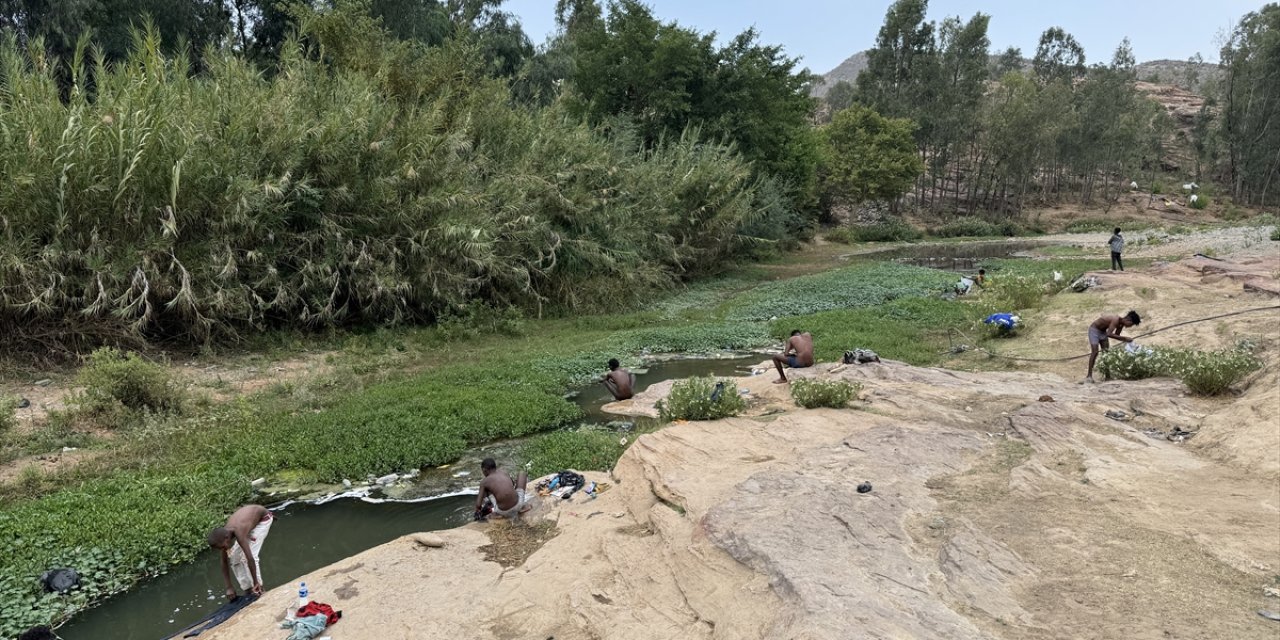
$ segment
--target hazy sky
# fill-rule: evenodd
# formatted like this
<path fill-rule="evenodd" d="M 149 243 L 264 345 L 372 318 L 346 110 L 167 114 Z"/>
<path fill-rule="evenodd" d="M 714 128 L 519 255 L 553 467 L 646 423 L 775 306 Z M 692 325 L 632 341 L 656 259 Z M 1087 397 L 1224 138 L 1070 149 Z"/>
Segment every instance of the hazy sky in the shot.
<path fill-rule="evenodd" d="M 980 11 L 992 16 L 988 33 L 995 51 L 1011 45 L 1021 47 L 1027 57 L 1033 55 L 1040 33 L 1050 26 L 1061 26 L 1076 37 L 1085 48 L 1088 63 L 1106 62 L 1123 37 L 1130 37 L 1138 62 L 1165 58 L 1182 60 L 1199 51 L 1207 61 L 1218 61 L 1218 33 L 1229 30 L 1245 13 L 1262 8 L 1265 0 L 1069 0 L 932 0 L 929 4 L 929 20 L 939 20 L 953 14 L 967 18 Z M 871 47 L 891 0 L 644 0 L 662 21 L 674 20 L 703 32 L 714 31 L 726 38 L 755 25 L 765 43 L 783 44 L 790 55 L 802 57 L 802 64 L 817 73 L 826 73 L 852 54 Z M 554 30 L 554 0 L 506 0 L 505 8 L 518 15 L 536 45 Z"/>

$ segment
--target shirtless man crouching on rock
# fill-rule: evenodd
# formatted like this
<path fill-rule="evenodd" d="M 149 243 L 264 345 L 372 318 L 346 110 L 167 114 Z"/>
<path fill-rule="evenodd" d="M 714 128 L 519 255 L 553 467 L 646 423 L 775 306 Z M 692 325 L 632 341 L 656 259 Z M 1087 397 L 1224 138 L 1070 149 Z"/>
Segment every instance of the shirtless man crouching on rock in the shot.
<path fill-rule="evenodd" d="M 630 399 L 634 396 L 635 374 L 622 367 L 616 358 L 609 360 L 608 364 L 610 371 L 604 377 L 602 381 L 617 402 Z"/>
<path fill-rule="evenodd" d="M 260 551 L 273 521 L 272 513 L 261 505 L 246 505 L 234 512 L 223 527 L 215 528 L 208 534 L 207 541 L 210 547 L 220 551 L 222 573 L 226 587 L 226 597 L 235 600 L 237 593 L 230 576 L 233 571 L 237 581 L 246 594 L 262 595 L 263 590 L 260 567 Z"/>
<path fill-rule="evenodd" d="M 481 483 L 476 505 L 475 520 L 483 520 L 489 513 L 517 521 L 520 513 L 528 510 L 526 491 L 527 475 L 522 469 L 514 480 L 508 473 L 498 468 L 493 458 L 486 458 L 480 463 L 484 479 Z M 485 504 L 487 498 L 489 509 Z"/>
<path fill-rule="evenodd" d="M 783 354 L 773 356 L 773 360 L 781 379 L 775 381 L 775 384 L 786 384 L 790 382 L 785 375 L 783 365 L 785 364 L 794 369 L 811 367 L 814 363 L 814 348 L 811 333 L 794 330 L 787 342 Z"/>

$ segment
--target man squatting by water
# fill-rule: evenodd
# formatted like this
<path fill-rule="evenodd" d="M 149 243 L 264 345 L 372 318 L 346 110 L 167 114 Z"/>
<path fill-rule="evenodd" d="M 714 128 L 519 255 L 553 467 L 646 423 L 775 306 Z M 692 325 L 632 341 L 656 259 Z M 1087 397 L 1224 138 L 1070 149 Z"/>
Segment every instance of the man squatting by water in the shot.
<path fill-rule="evenodd" d="M 616 401 L 631 399 L 634 395 L 635 375 L 625 368 L 621 367 L 617 358 L 609 360 L 608 365 L 610 371 L 603 377 L 602 382 L 608 389 Z"/>
<path fill-rule="evenodd" d="M 520 513 L 527 510 L 527 498 L 526 494 L 527 474 L 523 469 L 514 478 L 506 472 L 498 467 L 492 458 L 486 458 L 481 463 L 481 468 L 484 478 L 481 483 L 475 509 L 475 520 L 482 520 L 490 513 L 514 520 L 518 519 Z"/>
<path fill-rule="evenodd" d="M 782 354 L 773 356 L 773 360 L 781 379 L 775 381 L 775 384 L 784 384 L 789 383 L 784 371 L 784 364 L 794 369 L 811 367 L 814 363 L 814 347 L 811 333 L 794 330 L 787 342 Z"/>
<path fill-rule="evenodd" d="M 213 529 L 207 539 L 209 546 L 220 551 L 221 567 L 226 587 L 226 596 L 233 600 L 237 594 L 230 577 L 233 572 L 240 587 L 246 593 L 261 594 L 263 590 L 260 568 L 260 552 L 273 520 L 272 512 L 259 505 L 246 505 L 237 510 L 229 517 L 225 526 Z"/>
<path fill-rule="evenodd" d="M 1105 351 L 1109 349 L 1109 340 L 1113 338 L 1125 342 L 1132 342 L 1132 338 L 1122 336 L 1121 331 L 1125 328 L 1139 325 L 1141 321 L 1139 314 L 1131 310 L 1124 316 L 1104 315 L 1097 319 L 1089 326 L 1088 335 L 1091 350 L 1088 365 L 1088 371 L 1085 382 L 1091 383 L 1095 381 L 1092 375 L 1099 350 Z"/>

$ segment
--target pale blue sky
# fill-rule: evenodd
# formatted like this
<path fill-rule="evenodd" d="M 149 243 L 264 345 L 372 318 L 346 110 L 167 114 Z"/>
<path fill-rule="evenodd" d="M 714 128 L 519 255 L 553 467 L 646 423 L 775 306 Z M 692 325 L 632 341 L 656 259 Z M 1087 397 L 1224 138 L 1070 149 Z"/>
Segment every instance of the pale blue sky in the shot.
<path fill-rule="evenodd" d="M 932 0 L 929 5 L 929 18 L 936 21 L 953 14 L 967 18 L 979 11 L 992 15 L 989 32 L 994 51 L 1011 45 L 1021 47 L 1026 56 L 1033 54 L 1041 31 L 1051 26 L 1061 26 L 1076 37 L 1085 48 L 1089 63 L 1107 61 L 1124 36 L 1131 38 L 1138 62 L 1165 58 L 1182 60 L 1199 51 L 1208 62 L 1218 60 L 1218 34 L 1231 28 L 1245 13 L 1262 8 L 1265 0 L 1072 0 L 1065 2 L 1050 0 Z M 872 47 L 890 0 L 644 0 L 662 21 L 673 20 L 704 32 L 715 31 L 725 38 L 755 25 L 766 43 L 785 45 L 788 54 L 801 57 L 803 65 L 818 73 L 825 73 L 856 52 Z M 519 16 L 535 44 L 541 44 L 554 29 L 554 0 L 506 0 L 505 8 Z"/>

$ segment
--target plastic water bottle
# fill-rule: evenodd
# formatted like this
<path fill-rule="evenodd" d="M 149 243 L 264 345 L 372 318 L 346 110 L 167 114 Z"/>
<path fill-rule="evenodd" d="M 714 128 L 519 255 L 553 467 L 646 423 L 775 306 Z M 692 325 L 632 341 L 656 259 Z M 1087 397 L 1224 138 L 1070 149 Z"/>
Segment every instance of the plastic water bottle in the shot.
<path fill-rule="evenodd" d="M 305 582 L 301 582 L 298 594 L 298 608 L 301 609 L 309 602 L 309 591 Z"/>

